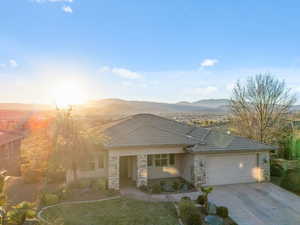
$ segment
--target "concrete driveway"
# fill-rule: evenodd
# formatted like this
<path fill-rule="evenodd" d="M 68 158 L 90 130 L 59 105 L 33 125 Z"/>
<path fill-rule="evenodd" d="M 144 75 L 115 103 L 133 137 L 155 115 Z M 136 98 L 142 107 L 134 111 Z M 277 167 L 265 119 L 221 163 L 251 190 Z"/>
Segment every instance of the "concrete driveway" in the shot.
<path fill-rule="evenodd" d="M 236 184 L 232 185 L 216 186 L 210 196 L 210 200 L 220 206 L 222 205 L 227 206 L 230 210 L 230 216 L 240 225 L 300 225 L 300 197 L 289 192 L 271 183 L 255 183 L 251 184 Z"/>

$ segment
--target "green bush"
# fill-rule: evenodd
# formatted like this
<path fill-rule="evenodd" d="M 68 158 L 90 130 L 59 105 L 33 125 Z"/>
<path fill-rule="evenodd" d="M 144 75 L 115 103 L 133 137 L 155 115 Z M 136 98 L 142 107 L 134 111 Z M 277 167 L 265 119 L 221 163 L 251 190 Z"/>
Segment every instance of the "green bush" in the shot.
<path fill-rule="evenodd" d="M 56 192 L 55 193 L 58 197 L 60 200 L 65 200 L 69 198 L 72 192 L 68 186 L 63 186 L 65 187 L 62 187 Z"/>
<path fill-rule="evenodd" d="M 191 198 L 187 196 L 185 196 L 181 198 L 181 201 L 191 201 Z"/>
<path fill-rule="evenodd" d="M 203 205 L 205 204 L 205 196 L 203 195 L 199 195 L 197 199 L 197 203 Z"/>
<path fill-rule="evenodd" d="M 161 193 L 161 185 L 158 183 L 154 183 L 151 188 L 153 194 L 157 194 Z"/>
<path fill-rule="evenodd" d="M 56 194 L 48 193 L 44 193 L 42 196 L 42 201 L 43 205 L 53 205 L 59 203 L 59 198 Z"/>
<path fill-rule="evenodd" d="M 94 190 L 98 191 L 102 191 L 107 190 L 107 179 L 103 177 L 100 178 L 91 180 L 93 181 L 91 181 L 91 186 Z"/>
<path fill-rule="evenodd" d="M 148 187 L 145 185 L 141 185 L 139 188 L 141 191 L 146 192 L 148 191 Z"/>
<path fill-rule="evenodd" d="M 175 180 L 172 184 L 174 190 L 177 191 L 178 191 L 180 186 L 180 182 Z"/>
<path fill-rule="evenodd" d="M 276 164 L 272 163 L 274 164 L 271 164 L 270 168 L 271 176 L 278 177 L 282 177 L 284 174 L 284 170 L 280 165 Z"/>
<path fill-rule="evenodd" d="M 281 187 L 282 187 L 288 190 L 295 192 L 300 192 L 300 169 L 296 169 L 294 170 L 290 170 L 286 171 L 286 172 L 281 182 Z"/>
<path fill-rule="evenodd" d="M 180 216 L 186 225 L 201 225 L 202 223 L 200 212 L 198 208 L 196 207 L 192 201 L 182 200 L 179 202 L 179 206 Z"/>
<path fill-rule="evenodd" d="M 223 218 L 227 218 L 229 214 L 228 209 L 227 207 L 219 206 L 221 207 L 217 207 L 217 215 Z"/>

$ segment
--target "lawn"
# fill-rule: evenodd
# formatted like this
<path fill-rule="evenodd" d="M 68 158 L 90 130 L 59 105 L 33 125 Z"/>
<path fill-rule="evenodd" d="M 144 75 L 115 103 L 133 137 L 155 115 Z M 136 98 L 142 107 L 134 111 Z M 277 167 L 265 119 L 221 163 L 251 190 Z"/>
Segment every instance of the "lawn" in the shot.
<path fill-rule="evenodd" d="M 119 199 L 110 200 L 94 203 L 87 203 L 68 205 L 57 206 L 48 209 L 43 212 L 42 217 L 50 221 L 63 221 L 63 225 L 82 225 L 86 224 L 91 225 L 172 225 L 179 224 L 176 215 L 176 211 L 172 203 L 164 202 L 147 202 L 125 198 L 121 198 Z"/>

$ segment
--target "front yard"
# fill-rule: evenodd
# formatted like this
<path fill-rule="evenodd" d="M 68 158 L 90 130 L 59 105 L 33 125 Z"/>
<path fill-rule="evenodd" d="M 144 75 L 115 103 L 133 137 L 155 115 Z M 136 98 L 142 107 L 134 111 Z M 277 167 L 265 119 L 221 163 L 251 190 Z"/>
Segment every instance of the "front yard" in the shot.
<path fill-rule="evenodd" d="M 172 203 L 164 202 L 147 202 L 125 198 L 120 198 L 118 199 L 110 200 L 94 203 L 71 204 L 52 207 L 44 211 L 41 216 L 48 221 L 62 221 L 64 225 L 80 225 L 84 224 L 95 225 L 161 225 L 177 225 L 178 223 L 175 209 Z"/>

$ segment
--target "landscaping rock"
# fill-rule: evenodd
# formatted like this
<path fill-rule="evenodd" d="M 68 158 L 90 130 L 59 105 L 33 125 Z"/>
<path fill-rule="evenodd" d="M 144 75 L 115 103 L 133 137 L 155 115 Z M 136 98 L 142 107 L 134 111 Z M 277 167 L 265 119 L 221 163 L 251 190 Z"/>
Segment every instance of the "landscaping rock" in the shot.
<path fill-rule="evenodd" d="M 209 215 L 207 216 L 206 216 L 204 220 L 205 220 L 205 222 L 209 225 L 223 225 L 224 223 L 224 221 L 221 217 L 213 215 Z"/>
<path fill-rule="evenodd" d="M 214 203 L 210 202 L 208 204 L 208 214 L 213 215 L 215 215 L 217 212 L 217 207 Z"/>

